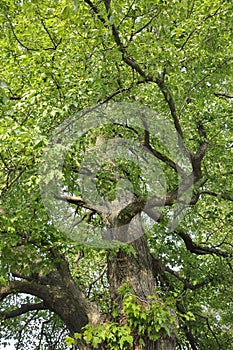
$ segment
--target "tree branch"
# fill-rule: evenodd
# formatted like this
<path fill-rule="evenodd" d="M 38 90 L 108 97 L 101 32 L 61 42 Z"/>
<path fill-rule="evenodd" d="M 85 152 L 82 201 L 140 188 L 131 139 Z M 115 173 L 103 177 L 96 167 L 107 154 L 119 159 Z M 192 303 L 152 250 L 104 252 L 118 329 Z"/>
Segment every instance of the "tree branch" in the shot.
<path fill-rule="evenodd" d="M 44 310 L 48 309 L 44 302 L 39 302 L 41 303 L 22 304 L 21 307 L 18 308 L 13 310 L 7 311 L 1 311 L 0 313 L 0 317 L 6 319 L 8 319 L 16 317 L 29 312 L 31 311 L 40 310 Z"/>
<path fill-rule="evenodd" d="M 149 26 L 153 21 L 162 11 L 161 9 L 160 11 L 158 11 L 155 15 L 154 14 L 151 18 L 147 23 L 137 30 L 131 34 L 130 40 L 132 40 L 134 36 L 138 34 Z"/>
<path fill-rule="evenodd" d="M 156 83 L 160 89 L 163 94 L 166 101 L 169 107 L 171 115 L 173 119 L 174 123 L 174 125 L 179 136 L 183 139 L 183 132 L 178 118 L 174 100 L 170 92 L 164 82 L 165 72 L 161 74 L 160 75 L 156 80 Z"/>
<path fill-rule="evenodd" d="M 106 103 L 111 100 L 111 99 L 117 95 L 122 93 L 124 92 L 128 92 L 137 85 L 143 84 L 146 83 L 144 82 L 149 80 L 147 80 L 139 80 L 135 82 L 133 80 L 132 83 L 127 87 L 122 87 L 117 90 L 113 92 L 102 101 L 99 101 L 101 102 L 97 105 L 99 106 Z"/>
<path fill-rule="evenodd" d="M 29 47 L 22 43 L 22 42 L 18 37 L 15 32 L 14 28 L 8 16 L 6 16 L 10 26 L 12 32 L 14 37 L 16 40 L 20 45 L 22 47 L 29 51 L 37 51 L 37 49 Z"/>
<path fill-rule="evenodd" d="M 89 298 L 91 291 L 91 290 L 95 283 L 99 281 L 106 271 L 108 266 L 106 263 L 104 267 L 102 270 L 99 275 L 95 280 L 90 283 L 89 288 L 87 294 L 87 298 Z"/>
<path fill-rule="evenodd" d="M 201 190 L 199 193 L 201 196 L 201 194 L 205 194 L 216 197 L 226 200 L 233 201 L 233 197 L 229 197 L 225 195 L 220 194 L 222 195 L 216 193 L 212 191 L 205 190 Z"/>
<path fill-rule="evenodd" d="M 216 335 L 212 329 L 210 325 L 208 317 L 205 316 L 195 312 L 194 311 L 194 315 L 199 316 L 197 317 L 203 318 L 206 322 L 207 328 L 208 328 L 210 332 L 213 336 L 218 346 L 218 349 L 221 349 L 221 345 Z"/>
<path fill-rule="evenodd" d="M 187 279 L 181 276 L 175 271 L 173 270 L 169 267 L 164 264 L 160 259 L 156 259 L 153 255 L 151 255 L 152 259 L 153 269 L 153 273 L 155 277 L 164 273 L 165 272 L 167 272 L 174 276 L 176 278 L 183 283 L 186 289 L 195 290 L 196 290 L 209 283 L 214 279 L 212 278 L 211 278 L 207 281 L 205 281 L 195 284 L 190 283 Z"/>
<path fill-rule="evenodd" d="M 49 48 L 45 49 L 47 50 L 51 49 L 56 50 L 60 43 L 61 43 L 62 39 L 61 37 L 58 42 L 59 43 L 56 43 L 48 29 L 45 24 L 43 20 L 41 18 L 41 22 L 44 29 L 48 35 L 53 45 L 53 48 Z"/>
<path fill-rule="evenodd" d="M 145 204 L 145 202 L 140 200 L 136 198 L 136 200 L 126 205 L 125 208 L 123 208 L 117 216 L 117 217 L 116 221 L 118 226 L 125 225 L 129 223 L 136 215 L 142 211 Z"/>
<path fill-rule="evenodd" d="M 31 282 L 15 280 L 16 281 L 10 281 L 8 285 L 0 287 L 0 301 L 4 300 L 6 297 L 14 293 L 23 293 L 33 295 L 43 299 L 48 295 L 49 288 L 46 286 L 39 285 Z"/>
<path fill-rule="evenodd" d="M 190 153 L 184 144 L 183 137 L 183 132 L 181 127 L 179 121 L 177 114 L 174 100 L 171 94 L 168 89 L 165 85 L 164 80 L 165 73 L 163 73 L 154 81 L 153 76 L 149 74 L 139 65 L 137 61 L 132 58 L 127 56 L 127 48 L 123 44 L 120 37 L 118 30 L 114 24 L 112 24 L 112 32 L 115 42 L 119 49 L 122 54 L 122 60 L 148 82 L 156 82 L 158 86 L 163 94 L 166 101 L 169 107 L 174 123 L 176 129 L 178 134 L 180 144 L 184 149 L 190 157 Z M 108 16 L 109 17 L 111 13 L 110 1 L 105 1 L 105 5 Z M 97 7 L 92 4 L 90 0 L 85 0 L 97 15 L 98 15 L 98 11 Z"/>
<path fill-rule="evenodd" d="M 194 337 L 192 333 L 188 328 L 186 325 L 182 328 L 184 328 L 185 335 L 190 344 L 192 350 L 198 350 L 197 345 L 198 345 L 195 338 Z"/>
<path fill-rule="evenodd" d="M 227 200 L 232 202 L 233 201 L 233 197 L 228 196 L 223 194 L 219 194 L 215 192 L 207 190 L 201 190 L 197 192 L 192 199 L 190 203 L 191 204 L 196 204 L 198 200 L 201 195 L 207 195 L 215 197 L 220 199 Z M 206 179 L 205 183 L 207 181 Z"/>
<path fill-rule="evenodd" d="M 207 281 L 200 282 L 196 284 L 193 284 L 191 283 L 186 279 L 178 274 L 178 273 L 167 266 L 163 269 L 172 275 L 176 278 L 183 283 L 186 289 L 195 290 L 196 290 L 211 282 L 214 279 L 212 278 L 211 278 Z"/>
<path fill-rule="evenodd" d="M 225 93 L 214 93 L 215 96 L 220 98 L 224 98 L 233 99 L 233 95 L 229 95 Z"/>
<path fill-rule="evenodd" d="M 170 167 L 177 172 L 179 168 L 179 171 L 182 171 L 177 164 L 172 160 L 164 154 L 156 150 L 151 146 L 150 141 L 150 133 L 148 129 L 148 127 L 145 121 L 143 121 L 143 124 L 145 131 L 144 141 L 143 146 L 150 151 L 150 153 L 160 160 L 165 163 Z"/>
<path fill-rule="evenodd" d="M 14 37 L 16 40 L 20 45 L 22 47 L 29 51 L 38 51 L 39 49 L 40 48 L 35 48 L 26 46 L 19 38 L 16 34 L 12 23 L 11 22 L 8 16 L 6 16 L 10 26 L 12 32 Z M 41 49 L 46 50 L 56 50 L 60 43 L 61 43 L 62 39 L 61 37 L 58 42 L 59 43 L 55 43 L 55 42 L 50 33 L 45 25 L 43 20 L 41 20 L 41 22 L 52 43 L 53 43 L 53 47 L 43 48 Z"/>
<path fill-rule="evenodd" d="M 99 212 L 95 209 L 86 204 L 83 200 L 82 197 L 76 196 L 63 195 L 59 196 L 60 195 L 54 195 L 54 197 L 55 199 L 65 201 L 71 204 L 74 204 L 83 208 L 91 210 L 93 212 L 97 212 L 95 213 Z"/>
<path fill-rule="evenodd" d="M 232 254 L 222 250 L 210 247 L 205 247 L 198 245 L 194 242 L 190 236 L 180 229 L 175 231 L 174 231 L 178 236 L 182 238 L 188 251 L 197 255 L 203 255 L 210 254 L 225 257 L 230 257 L 233 255 Z"/>
<path fill-rule="evenodd" d="M 98 11 L 98 10 L 97 6 L 92 3 L 92 1 L 88 0 L 84 0 L 85 3 L 89 5 L 89 6 L 92 10 L 97 16 L 100 21 L 105 24 L 106 23 L 105 19 L 101 16 L 100 15 Z"/>
<path fill-rule="evenodd" d="M 203 24 L 209 19 L 221 13 L 221 10 L 219 13 L 220 7 L 221 9 L 222 3 L 215 11 L 213 14 L 208 14 L 203 20 L 199 22 L 189 34 L 182 45 L 180 49 L 181 50 L 183 50 L 187 43 L 193 35 L 198 29 Z"/>

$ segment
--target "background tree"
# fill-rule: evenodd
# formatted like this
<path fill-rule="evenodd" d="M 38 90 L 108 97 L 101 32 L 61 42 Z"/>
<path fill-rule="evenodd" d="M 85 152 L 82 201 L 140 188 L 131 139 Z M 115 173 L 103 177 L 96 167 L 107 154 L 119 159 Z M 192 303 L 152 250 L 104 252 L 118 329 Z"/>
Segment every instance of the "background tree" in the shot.
<path fill-rule="evenodd" d="M 41 349 L 44 343 L 49 349 L 62 349 L 66 347 L 61 337 L 69 332 L 68 345 L 74 343 L 74 333 L 79 349 L 197 349 L 230 349 L 233 340 L 231 315 L 232 311 L 232 153 L 233 137 L 232 106 L 232 5 L 227 1 L 189 1 L 185 0 L 163 1 L 42 1 L 13 1 L 1 1 L 1 107 L 0 142 L 1 236 L 1 335 L 2 339 L 13 338 L 18 340 L 17 349 L 24 348 L 29 336 L 32 349 Z M 95 249 L 71 240 L 53 226 L 41 200 L 39 168 L 44 149 L 54 129 L 71 115 L 85 108 L 111 101 L 135 102 L 153 109 L 170 120 L 179 134 L 193 167 L 194 183 L 193 195 L 182 223 L 171 232 L 166 232 L 166 224 L 177 197 L 177 174 L 167 152 L 155 139 L 140 134 L 140 130 L 128 130 L 126 125 L 116 130 L 125 138 L 140 141 L 143 136 L 144 144 L 158 160 L 167 177 L 167 194 L 163 212 L 158 221 L 149 224 L 144 235 L 129 245 L 113 249 Z M 106 218 L 88 208 L 85 201 L 73 198 L 78 196 L 73 187 L 78 167 L 71 155 L 65 161 L 64 175 L 67 180 L 71 196 L 65 199 L 77 210 L 84 220 L 91 220 L 97 227 L 106 225 Z M 93 129 L 82 142 L 82 152 L 76 151 L 75 155 L 84 154 L 88 147 L 96 144 L 99 131 Z M 109 171 L 105 169 L 99 191 L 111 191 L 115 187 Z M 111 127 L 101 130 L 103 137 L 113 138 L 115 130 Z M 39 321 L 40 327 L 35 342 L 30 336 L 31 327 L 34 335 Z M 126 218 L 135 225 L 133 210 Z M 148 213 L 153 221 L 153 212 Z"/>

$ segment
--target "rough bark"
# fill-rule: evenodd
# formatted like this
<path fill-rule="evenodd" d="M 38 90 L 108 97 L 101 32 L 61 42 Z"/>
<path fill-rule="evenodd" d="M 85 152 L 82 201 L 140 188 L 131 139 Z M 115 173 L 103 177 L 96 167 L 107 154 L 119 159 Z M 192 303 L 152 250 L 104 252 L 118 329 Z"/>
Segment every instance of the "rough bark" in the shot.
<path fill-rule="evenodd" d="M 156 284 L 155 277 L 155 271 L 156 269 L 155 262 L 150 253 L 145 238 L 142 234 L 141 237 L 132 243 L 133 248 L 135 249 L 136 255 L 128 253 L 122 249 L 117 252 L 115 256 L 110 256 L 108 260 L 108 277 L 110 288 L 110 292 L 112 300 L 117 301 L 119 310 L 118 311 L 120 314 L 121 310 L 121 298 L 118 291 L 121 286 L 126 283 L 130 285 L 136 296 L 148 303 L 148 297 L 155 294 L 155 288 Z M 175 335 L 172 331 L 171 337 L 165 337 L 157 341 L 151 341 L 150 339 L 146 339 L 145 346 L 141 349 L 138 344 L 135 344 L 135 348 L 131 350 L 173 350 L 175 349 Z M 131 221 L 131 231 L 132 229 L 132 225 L 134 230 L 143 230 L 138 216 Z M 160 268 L 158 265 L 158 272 Z"/>

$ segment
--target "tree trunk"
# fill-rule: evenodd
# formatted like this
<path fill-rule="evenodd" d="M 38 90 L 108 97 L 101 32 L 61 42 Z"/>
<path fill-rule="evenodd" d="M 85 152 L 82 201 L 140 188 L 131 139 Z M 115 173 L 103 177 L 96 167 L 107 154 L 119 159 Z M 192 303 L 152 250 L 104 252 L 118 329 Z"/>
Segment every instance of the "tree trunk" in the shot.
<path fill-rule="evenodd" d="M 120 297 L 118 291 L 121 286 L 126 283 L 129 284 L 136 296 L 148 303 L 148 297 L 155 294 L 156 281 L 155 280 L 156 275 L 155 270 L 159 271 L 160 266 L 155 266 L 156 260 L 152 258 L 145 239 L 143 235 L 138 234 L 137 237 L 142 236 L 131 244 L 136 252 L 136 256 L 121 249 L 116 255 L 108 258 L 108 277 L 110 288 L 110 294 L 113 301 L 117 300 L 119 310 L 121 308 Z M 138 344 L 131 350 L 173 350 L 175 349 L 175 336 L 174 332 L 171 332 L 171 336 L 167 336 L 157 341 L 153 341 L 148 338 L 144 340 L 145 346 L 141 349 Z M 132 224 L 134 230 L 141 230 L 143 229 L 140 223 L 140 219 L 135 216 L 130 225 L 132 230 Z M 119 314 L 122 311 L 118 310 Z"/>

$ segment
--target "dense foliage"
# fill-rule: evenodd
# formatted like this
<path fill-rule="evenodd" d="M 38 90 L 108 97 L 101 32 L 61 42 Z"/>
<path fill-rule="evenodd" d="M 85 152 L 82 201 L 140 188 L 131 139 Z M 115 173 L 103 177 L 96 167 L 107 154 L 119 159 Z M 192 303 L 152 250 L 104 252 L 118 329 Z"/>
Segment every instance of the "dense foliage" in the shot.
<path fill-rule="evenodd" d="M 0 43 L 1 47 L 0 108 L 0 200 L 1 268 L 0 282 L 1 318 L 0 341 L 3 345 L 7 339 L 17 339 L 17 349 L 29 348 L 28 341 L 32 349 L 64 349 L 83 337 L 81 327 L 85 325 L 84 340 L 98 349 L 105 341 L 112 341 L 111 349 L 119 342 L 119 349 L 138 349 L 149 335 L 154 341 L 176 328 L 176 349 L 231 349 L 233 341 L 232 317 L 233 273 L 232 259 L 233 193 L 232 161 L 233 151 L 233 123 L 232 110 L 233 88 L 232 43 L 233 7 L 230 1 L 218 0 L 145 0 L 94 1 L 85 0 L 7 1 L 1 0 L 1 26 Z M 135 297 L 130 285 L 123 284 L 122 308 L 128 322 L 119 321 L 112 294 L 109 261 L 119 252 L 119 248 L 109 249 L 94 248 L 71 239 L 52 224 L 41 197 L 41 179 L 39 170 L 44 150 L 54 129 L 67 119 L 85 108 L 114 102 L 135 102 L 152 109 L 169 120 L 178 133 L 192 164 L 194 180 L 192 198 L 179 225 L 169 232 L 165 227 L 177 197 L 177 174 L 168 152 L 156 139 L 144 140 L 145 145 L 157 159 L 166 177 L 167 195 L 162 212 L 157 221 L 145 220 L 145 236 L 149 251 L 157 267 L 152 302 L 148 308 Z M 66 157 L 63 173 L 70 194 L 79 197 L 80 193 L 75 187 L 79 165 L 85 155 L 97 143 L 99 136 L 109 140 L 119 134 L 125 139 L 139 143 L 144 136 L 141 127 L 136 130 L 127 126 L 108 125 L 99 130 L 90 130 Z M 105 162 L 99 175 L 97 187 L 100 194 L 114 201 L 116 180 L 112 173 L 116 172 L 132 181 L 137 196 L 145 195 L 146 179 L 138 180 L 141 170 L 133 164 L 118 160 L 117 164 Z M 58 278 L 54 271 L 61 276 L 64 283 L 73 283 L 82 292 L 81 303 L 68 298 L 63 305 L 65 316 L 53 301 L 65 285 L 57 283 Z M 75 310 L 89 302 L 98 310 L 98 327 L 89 314 L 75 330 L 67 321 L 69 309 Z M 70 205 L 88 222 L 92 222 L 97 227 L 103 227 L 107 222 L 84 203 L 66 198 Z M 137 247 L 126 244 L 122 249 L 129 258 L 137 260 Z M 156 330 L 150 330 L 153 316 L 160 324 Z M 63 337 L 68 333 L 69 337 L 66 344 Z"/>

